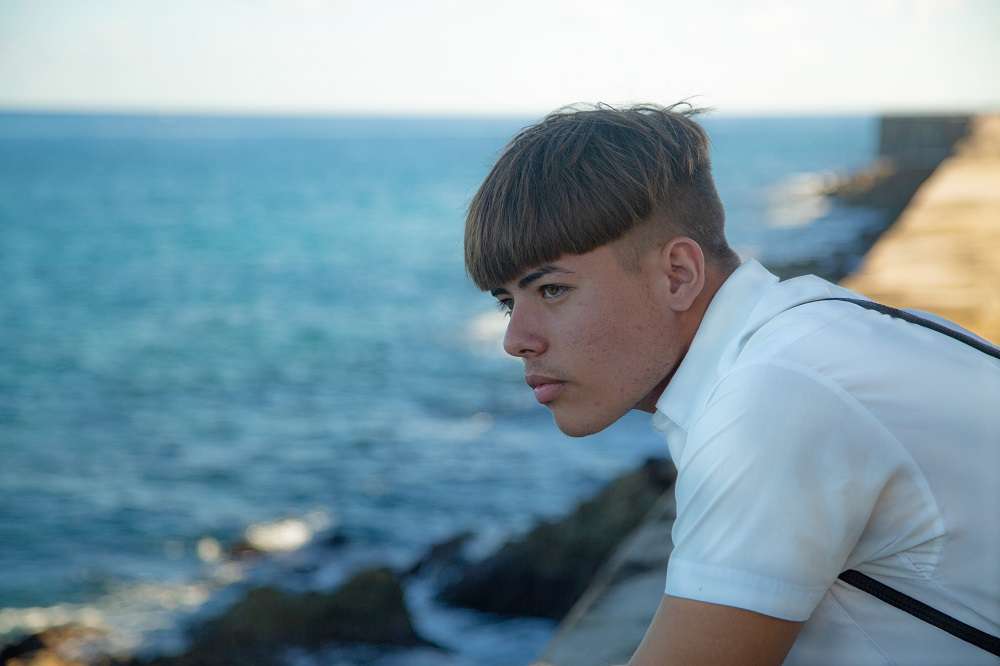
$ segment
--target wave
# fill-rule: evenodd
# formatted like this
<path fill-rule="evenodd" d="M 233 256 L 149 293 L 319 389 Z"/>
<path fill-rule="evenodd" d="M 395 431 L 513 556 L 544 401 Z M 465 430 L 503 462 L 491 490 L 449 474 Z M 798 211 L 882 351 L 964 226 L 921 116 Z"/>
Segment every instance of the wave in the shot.
<path fill-rule="evenodd" d="M 837 180 L 836 174 L 829 172 L 802 172 L 786 178 L 769 189 L 766 194 L 767 204 L 766 219 L 768 226 L 782 228 L 806 226 L 828 214 L 831 210 L 832 204 L 826 193 Z"/>

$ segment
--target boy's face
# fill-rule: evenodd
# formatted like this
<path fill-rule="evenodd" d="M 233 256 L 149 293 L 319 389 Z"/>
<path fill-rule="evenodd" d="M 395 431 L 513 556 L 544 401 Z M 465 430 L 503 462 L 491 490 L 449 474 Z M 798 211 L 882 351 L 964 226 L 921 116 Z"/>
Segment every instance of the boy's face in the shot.
<path fill-rule="evenodd" d="M 641 262 L 638 273 L 624 269 L 613 243 L 581 255 L 564 255 L 552 263 L 528 270 L 518 278 L 491 292 L 511 315 L 503 345 L 509 354 L 523 358 L 526 378 L 537 399 L 551 409 L 558 427 L 569 436 L 581 436 L 601 431 L 633 408 L 651 411 L 688 346 L 678 315 L 665 305 L 663 277 L 652 262 Z"/>

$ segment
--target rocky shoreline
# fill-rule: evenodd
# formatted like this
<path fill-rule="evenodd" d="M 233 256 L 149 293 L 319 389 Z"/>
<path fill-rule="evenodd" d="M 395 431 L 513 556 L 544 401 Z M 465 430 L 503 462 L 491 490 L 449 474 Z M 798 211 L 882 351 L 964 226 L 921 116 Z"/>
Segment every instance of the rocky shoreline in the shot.
<path fill-rule="evenodd" d="M 251 588 L 221 614 L 190 630 L 188 647 L 182 654 L 145 659 L 108 653 L 103 631 L 78 625 L 63 625 L 32 634 L 0 650 L 0 663 L 21 666 L 219 666 L 236 663 L 266 665 L 282 663 L 282 652 L 288 648 L 314 649 L 333 643 L 362 643 L 390 648 L 428 648 L 448 653 L 450 649 L 418 634 L 405 600 L 404 585 L 413 576 L 431 577 L 440 590 L 438 600 L 445 604 L 506 616 L 527 616 L 562 619 L 591 584 L 592 579 L 624 539 L 635 530 L 648 510 L 671 488 L 676 474 L 672 463 L 662 458 L 649 458 L 637 469 L 617 478 L 560 520 L 541 522 L 527 533 L 510 539 L 494 553 L 478 561 L 467 560 L 462 549 L 473 534 L 465 532 L 432 546 L 405 569 L 378 565 L 357 572 L 333 591 L 294 592 L 269 586 Z M 229 548 L 231 557 L 256 556 L 244 543 Z"/>
<path fill-rule="evenodd" d="M 894 164 L 891 160 L 879 159 L 866 168 L 856 173 L 845 175 L 822 187 L 818 194 L 829 197 L 841 206 L 876 212 L 877 223 L 858 235 L 848 247 L 837 248 L 827 255 L 814 257 L 801 261 L 789 261 L 778 264 L 768 263 L 767 268 L 784 280 L 800 275 L 813 274 L 836 284 L 852 273 L 855 265 L 870 247 L 889 229 L 920 186 L 933 172 L 933 168 L 923 167 L 902 167 Z"/>
<path fill-rule="evenodd" d="M 854 173 L 840 175 L 821 185 L 817 194 L 828 197 L 839 206 L 877 213 L 876 223 L 863 231 L 846 247 L 833 249 L 828 255 L 812 257 L 806 260 L 767 265 L 768 269 L 783 279 L 812 273 L 836 284 L 854 273 L 867 253 L 896 222 L 920 187 L 966 136 L 972 124 L 972 117 L 965 115 L 943 116 L 888 116 L 880 118 L 878 156 L 866 167 Z"/>

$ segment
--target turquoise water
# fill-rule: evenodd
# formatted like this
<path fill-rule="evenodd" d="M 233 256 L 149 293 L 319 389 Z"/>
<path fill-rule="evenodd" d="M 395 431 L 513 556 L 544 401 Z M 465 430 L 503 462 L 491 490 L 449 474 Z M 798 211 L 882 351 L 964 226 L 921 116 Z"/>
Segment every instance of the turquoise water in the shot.
<path fill-rule="evenodd" d="M 231 544 L 250 526 L 304 515 L 315 539 L 336 531 L 350 544 L 325 556 L 347 563 L 377 559 L 405 563 L 427 545 L 464 528 L 477 532 L 481 552 L 540 517 L 558 515 L 648 454 L 665 454 L 643 415 L 634 415 L 594 438 L 574 441 L 560 434 L 523 384 L 519 363 L 500 354 L 495 307 L 464 278 L 461 248 L 463 209 L 507 138 L 531 119 L 229 118 L 0 114 L 0 568 L 0 634 L 24 625 L 16 609 L 91 604 L 148 583 L 184 585 L 206 578 L 206 539 Z M 875 118 L 709 118 L 716 176 L 728 213 L 729 235 L 740 253 L 767 261 L 822 255 L 851 240 L 870 218 L 831 206 L 809 190 L 819 174 L 861 167 L 874 156 Z"/>

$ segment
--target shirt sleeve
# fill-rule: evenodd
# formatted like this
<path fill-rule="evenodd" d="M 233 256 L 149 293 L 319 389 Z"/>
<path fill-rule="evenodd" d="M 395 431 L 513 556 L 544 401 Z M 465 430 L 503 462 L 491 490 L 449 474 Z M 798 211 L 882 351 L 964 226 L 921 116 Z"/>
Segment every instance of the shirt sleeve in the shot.
<path fill-rule="evenodd" d="M 674 548 L 669 561 L 665 591 L 669 595 L 738 607 L 789 620 L 806 621 L 839 574 L 866 526 L 881 492 L 904 464 L 890 434 L 856 399 L 834 383 L 805 368 L 772 362 L 745 366 L 722 380 L 713 392 L 704 411 L 689 430 L 678 469 L 676 486 L 677 516 L 672 533 Z"/>

